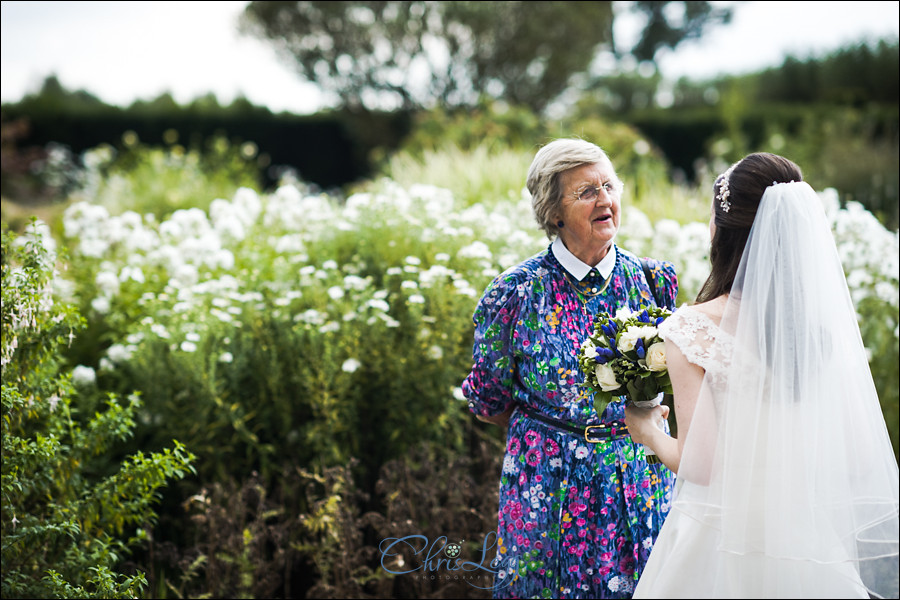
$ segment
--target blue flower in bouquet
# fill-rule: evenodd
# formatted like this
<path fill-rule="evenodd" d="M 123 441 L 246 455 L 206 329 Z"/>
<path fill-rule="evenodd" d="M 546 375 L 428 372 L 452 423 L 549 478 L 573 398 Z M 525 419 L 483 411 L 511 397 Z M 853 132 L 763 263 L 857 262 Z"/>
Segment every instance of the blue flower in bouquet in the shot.
<path fill-rule="evenodd" d="M 672 389 L 666 365 L 664 340 L 659 337 L 658 326 L 672 313 L 668 309 L 657 307 L 646 307 L 636 311 L 621 309 L 614 315 L 600 312 L 595 319 L 593 332 L 582 344 L 579 355 L 579 364 L 584 376 L 583 384 L 594 396 L 595 409 L 601 416 L 607 405 L 616 398 L 623 398 L 630 402 L 646 402 L 655 400 L 660 393 L 671 393 Z"/>

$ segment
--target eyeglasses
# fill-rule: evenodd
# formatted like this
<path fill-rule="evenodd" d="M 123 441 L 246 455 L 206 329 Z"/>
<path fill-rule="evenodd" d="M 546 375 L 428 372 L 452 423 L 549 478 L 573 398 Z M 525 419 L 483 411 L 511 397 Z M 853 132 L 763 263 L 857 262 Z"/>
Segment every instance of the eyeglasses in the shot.
<path fill-rule="evenodd" d="M 589 184 L 579 189 L 573 196 L 578 200 L 588 202 L 596 202 L 600 196 L 601 187 L 591 184 Z M 617 188 L 616 183 L 609 181 L 602 184 L 602 188 L 608 196 L 616 192 Z"/>

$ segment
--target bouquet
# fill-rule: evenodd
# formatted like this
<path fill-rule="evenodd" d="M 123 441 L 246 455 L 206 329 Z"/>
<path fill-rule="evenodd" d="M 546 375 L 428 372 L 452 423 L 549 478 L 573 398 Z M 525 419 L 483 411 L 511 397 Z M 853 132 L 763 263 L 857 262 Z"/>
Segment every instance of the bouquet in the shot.
<path fill-rule="evenodd" d="M 636 312 L 626 308 L 619 309 L 614 316 L 600 312 L 595 319 L 593 333 L 583 342 L 579 352 L 579 364 L 584 376 L 583 385 L 593 394 L 595 411 L 601 416 L 608 405 L 618 397 L 641 408 L 650 408 L 661 403 L 663 393 L 672 393 L 672 387 L 667 368 L 664 341 L 659 336 L 658 327 L 672 312 L 666 308 L 654 307 L 643 307 Z M 659 462 L 651 451 L 647 450 L 648 462 Z"/>

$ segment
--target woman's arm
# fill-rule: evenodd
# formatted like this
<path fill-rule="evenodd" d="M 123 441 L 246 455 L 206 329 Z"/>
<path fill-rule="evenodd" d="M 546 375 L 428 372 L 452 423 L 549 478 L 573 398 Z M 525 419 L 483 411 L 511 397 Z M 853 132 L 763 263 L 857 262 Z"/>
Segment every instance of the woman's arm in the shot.
<path fill-rule="evenodd" d="M 651 448 L 669 469 L 677 474 L 680 463 L 681 456 L 705 373 L 702 368 L 688 361 L 679 348 L 673 343 L 666 341 L 666 360 L 674 394 L 674 401 L 678 438 L 673 438 L 659 428 L 658 423 L 668 415 L 668 408 L 662 405 L 651 409 L 642 409 L 626 405 L 625 420 L 633 440 Z"/>
<path fill-rule="evenodd" d="M 473 366 L 461 385 L 463 396 L 467 399 L 469 410 L 481 421 L 506 427 L 510 415 L 516 404 L 514 395 L 517 364 L 514 332 L 523 299 L 518 292 L 518 286 L 525 277 L 524 273 L 514 271 L 499 276 L 491 283 L 479 301 L 473 316 L 474 327 Z"/>

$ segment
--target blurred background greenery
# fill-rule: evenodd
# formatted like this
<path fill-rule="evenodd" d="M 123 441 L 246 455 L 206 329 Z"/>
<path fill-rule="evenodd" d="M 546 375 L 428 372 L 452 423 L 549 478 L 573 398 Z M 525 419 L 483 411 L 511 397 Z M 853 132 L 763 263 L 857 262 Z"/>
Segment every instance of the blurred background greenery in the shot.
<path fill-rule="evenodd" d="M 772 151 L 794 159 L 817 190 L 833 189 L 844 219 L 835 223 L 839 243 L 851 249 L 847 267 L 895 453 L 898 437 L 897 263 L 878 252 L 897 248 L 900 129 L 897 40 L 867 41 L 816 58 L 788 57 L 777 67 L 739 76 L 665 82 L 653 67 L 655 56 L 728 20 L 729 12 L 706 2 L 635 2 L 647 18 L 643 35 L 610 75 L 589 68 L 596 51 L 611 44 L 612 3 L 429 2 L 250 2 L 243 25 L 247 33 L 274 43 L 301 73 L 341 99 L 339 105 L 312 115 L 277 114 L 241 98 L 223 106 L 211 94 L 180 105 L 168 94 L 124 108 L 105 104 L 86 90 L 69 90 L 49 75 L 38 92 L 2 106 L 2 219 L 4 232 L 34 237 L 33 216 L 46 223 L 62 284 L 58 295 L 84 317 L 84 327 L 59 350 L 57 375 L 88 368 L 95 378 L 69 390 L 75 422 L 87 429 L 105 394 L 141 396 L 124 436 L 78 466 L 81 487 L 136 452 L 158 452 L 176 439 L 195 456 L 194 471 L 158 494 L 157 516 L 105 531 L 130 549 L 106 561 L 122 574 L 146 573 L 143 597 L 488 597 L 469 583 L 389 576 L 380 566 L 379 540 L 412 533 L 468 541 L 465 551 L 475 557 L 482 536 L 496 527 L 497 488 L 504 432 L 473 420 L 455 393 L 471 361 L 471 317 L 477 295 L 495 274 L 545 244 L 523 199 L 524 176 L 536 149 L 555 137 L 579 136 L 607 150 L 627 188 L 621 239 L 631 249 L 678 260 L 683 302 L 691 301 L 702 264 L 710 187 L 716 174 L 749 151 Z M 4 588 L 35 597 L 49 589 L 26 586 L 52 567 L 76 579 L 58 563 L 85 564 L 50 549 L 36 558 L 12 545 L 4 547 Z M 403 79 L 421 53 L 423 34 L 445 40 L 453 69 L 436 70 L 423 88 Z M 4 540 L 16 527 L 11 518 L 47 500 L 7 493 L 8 448 L 4 446 Z M 129 579 L 127 588 L 81 586 L 68 593 L 131 597 L 140 581 Z M 26 420 L 8 433 L 26 438 L 44 433 Z M 680 19 L 672 19 L 664 5 L 681 5 Z M 64 469 L 47 476 L 65 488 Z M 71 552 L 88 552 L 89 536 Z"/>
<path fill-rule="evenodd" d="M 654 185 L 657 174 L 672 182 L 703 183 L 703 177 L 751 151 L 779 151 L 801 164 L 816 188 L 835 187 L 842 199 L 860 201 L 889 227 L 898 227 L 898 40 L 864 41 L 816 58 L 788 56 L 779 67 L 740 76 L 725 76 L 707 81 L 664 81 L 652 62 L 659 52 L 700 36 L 730 18 L 730 11 L 705 2 L 636 2 L 648 20 L 639 41 L 611 73 L 598 74 L 590 60 L 598 51 L 610 49 L 613 22 L 612 3 L 541 3 L 539 15 L 521 3 L 309 2 L 301 9 L 277 2 L 249 2 L 241 25 L 247 34 L 271 42 L 300 73 L 340 99 L 332 108 L 310 115 L 276 114 L 241 97 L 222 107 L 212 93 L 181 106 L 168 94 L 123 108 L 104 104 L 85 90 L 66 90 L 52 74 L 37 92 L 2 106 L 3 186 L 5 204 L 64 199 L 73 182 L 65 168 L 77 166 L 83 151 L 107 144 L 124 160 L 133 143 L 211 153 L 223 161 L 222 143 L 234 148 L 247 173 L 265 188 L 274 185 L 287 170 L 325 190 L 343 189 L 381 174 L 399 154 L 422 160 L 424 151 L 470 151 L 477 146 L 528 153 L 555 136 L 578 135 L 595 140 L 612 153 L 618 169 L 633 176 L 635 185 Z M 408 81 L 410 64 L 422 59 L 424 35 L 443 36 L 459 69 L 434 70 L 425 89 Z M 677 25 L 663 5 L 688 5 Z M 459 29 L 464 28 L 479 51 L 459 47 Z M 425 32 L 415 24 L 430 20 L 441 24 Z M 656 174 L 634 170 L 649 163 Z M 310 38 L 327 39 L 328 43 L 308 44 Z"/>

